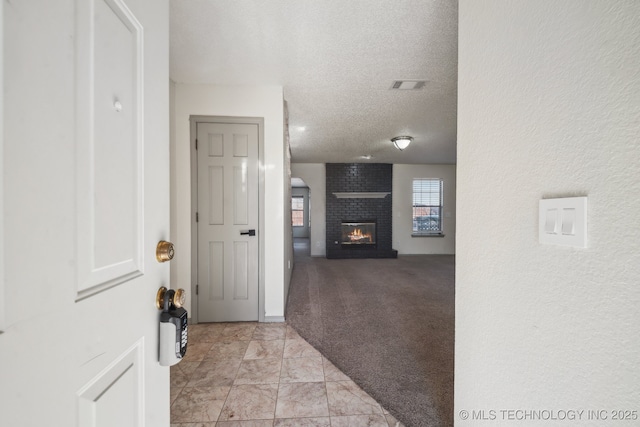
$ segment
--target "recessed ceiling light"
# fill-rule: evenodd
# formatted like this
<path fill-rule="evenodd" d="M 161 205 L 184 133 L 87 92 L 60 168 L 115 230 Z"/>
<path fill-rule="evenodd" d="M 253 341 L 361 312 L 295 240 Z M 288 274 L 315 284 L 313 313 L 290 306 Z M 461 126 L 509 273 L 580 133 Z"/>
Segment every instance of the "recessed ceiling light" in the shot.
<path fill-rule="evenodd" d="M 371 155 L 363 155 L 359 157 L 362 159 L 369 160 L 370 160 L 374 157 Z"/>
<path fill-rule="evenodd" d="M 299 126 L 298 125 L 297 130 L 302 132 L 306 131 L 306 127 L 304 126 Z"/>

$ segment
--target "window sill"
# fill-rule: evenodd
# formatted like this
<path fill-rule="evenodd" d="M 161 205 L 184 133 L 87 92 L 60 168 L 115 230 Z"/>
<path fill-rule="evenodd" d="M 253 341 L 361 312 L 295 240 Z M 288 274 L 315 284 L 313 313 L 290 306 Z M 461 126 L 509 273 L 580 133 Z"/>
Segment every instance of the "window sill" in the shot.
<path fill-rule="evenodd" d="M 445 235 L 441 233 L 436 233 L 432 234 L 412 234 L 411 237 L 430 237 L 441 238 L 445 237 Z"/>

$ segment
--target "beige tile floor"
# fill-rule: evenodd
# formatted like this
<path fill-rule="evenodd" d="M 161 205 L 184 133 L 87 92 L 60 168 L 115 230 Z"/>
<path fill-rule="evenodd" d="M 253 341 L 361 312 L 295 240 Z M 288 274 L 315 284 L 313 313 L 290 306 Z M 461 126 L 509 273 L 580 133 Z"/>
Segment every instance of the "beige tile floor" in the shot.
<path fill-rule="evenodd" d="M 253 323 L 202 324 L 189 326 L 189 345 L 185 359 L 171 368 L 171 427 L 403 427 L 400 423 L 286 324 L 261 324 Z"/>

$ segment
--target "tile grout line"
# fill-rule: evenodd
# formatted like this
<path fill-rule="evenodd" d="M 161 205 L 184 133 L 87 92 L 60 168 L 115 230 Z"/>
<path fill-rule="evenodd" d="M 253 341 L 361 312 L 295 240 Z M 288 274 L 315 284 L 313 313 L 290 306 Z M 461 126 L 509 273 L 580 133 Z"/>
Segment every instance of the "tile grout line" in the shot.
<path fill-rule="evenodd" d="M 329 423 L 331 427 L 331 411 L 329 401 L 329 395 L 327 387 L 327 380 L 325 366 L 325 359 L 323 355 L 321 353 L 321 359 L 323 375 L 323 379 L 325 394 L 325 396 L 327 404 L 327 412 L 329 419 Z"/>
<path fill-rule="evenodd" d="M 280 388 L 282 372 L 282 368 L 284 357 L 284 349 L 286 346 L 286 340 L 287 342 L 286 333 L 286 325 L 285 328 L 285 332 L 284 330 L 285 336 L 284 335 L 282 354 L 280 361 L 280 371 L 278 377 L 278 382 L 276 395 L 276 399 L 273 416 L 273 421 L 272 425 L 275 426 L 276 420 L 277 406 L 280 393 Z"/>
<path fill-rule="evenodd" d="M 235 381 L 237 378 L 239 370 L 242 364 L 242 360 L 244 360 L 244 356 L 249 348 L 247 343 L 247 348 L 243 354 L 241 358 L 240 363 L 237 369 L 224 401 L 221 408 L 220 412 L 215 422 L 215 426 L 220 422 L 225 421 L 219 419 L 223 416 L 223 411 L 225 407 L 235 383 Z M 228 326 L 227 324 L 221 333 L 221 337 Z M 228 356 L 224 358 L 228 361 Z M 252 334 L 253 337 L 253 331 Z M 213 344 L 212 347 L 213 349 Z M 204 358 L 203 361 L 204 363 Z"/>

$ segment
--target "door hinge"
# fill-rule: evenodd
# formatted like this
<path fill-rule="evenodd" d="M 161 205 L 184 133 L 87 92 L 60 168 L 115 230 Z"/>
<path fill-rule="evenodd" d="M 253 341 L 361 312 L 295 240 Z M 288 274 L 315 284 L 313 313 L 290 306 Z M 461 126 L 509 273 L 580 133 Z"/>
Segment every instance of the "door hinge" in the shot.
<path fill-rule="evenodd" d="M 200 294 L 199 293 L 199 285 L 196 285 L 196 295 Z"/>
<path fill-rule="evenodd" d="M 196 214 L 196 222 L 199 222 L 199 215 L 197 211 Z"/>
<path fill-rule="evenodd" d="M 196 138 L 195 143 L 195 149 L 198 150 L 198 141 Z"/>

